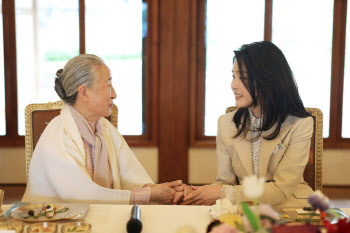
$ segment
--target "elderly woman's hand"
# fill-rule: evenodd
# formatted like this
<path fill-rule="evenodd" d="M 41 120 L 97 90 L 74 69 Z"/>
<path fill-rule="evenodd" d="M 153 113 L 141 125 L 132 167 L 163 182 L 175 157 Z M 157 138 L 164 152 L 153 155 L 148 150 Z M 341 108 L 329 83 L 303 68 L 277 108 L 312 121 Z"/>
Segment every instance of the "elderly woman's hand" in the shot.
<path fill-rule="evenodd" d="M 220 198 L 222 186 L 220 185 L 206 185 L 204 186 L 196 187 L 192 186 L 193 192 L 186 196 L 181 204 L 182 205 L 211 205 L 215 204 L 216 200 Z"/>
<path fill-rule="evenodd" d="M 176 193 L 178 192 L 182 192 L 183 188 L 181 185 L 182 183 L 181 179 L 176 181 L 168 182 L 159 184 L 155 184 L 151 186 L 151 194 L 150 201 L 152 202 L 156 202 L 160 204 L 173 204 L 173 200 Z"/>

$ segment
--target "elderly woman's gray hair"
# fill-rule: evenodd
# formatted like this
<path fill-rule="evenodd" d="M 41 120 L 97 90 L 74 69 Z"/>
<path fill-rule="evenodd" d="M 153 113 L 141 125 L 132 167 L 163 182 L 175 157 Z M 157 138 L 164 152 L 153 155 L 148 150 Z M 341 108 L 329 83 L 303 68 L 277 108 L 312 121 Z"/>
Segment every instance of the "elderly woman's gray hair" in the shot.
<path fill-rule="evenodd" d="M 67 63 L 63 69 L 59 69 L 56 74 L 57 78 L 55 80 L 55 90 L 61 99 L 72 106 L 76 101 L 78 93 L 78 86 L 85 85 L 89 88 L 91 88 L 93 84 L 95 79 L 94 72 L 94 67 L 97 65 L 105 65 L 102 59 L 95 55 L 87 54 L 83 54 L 70 59 Z"/>

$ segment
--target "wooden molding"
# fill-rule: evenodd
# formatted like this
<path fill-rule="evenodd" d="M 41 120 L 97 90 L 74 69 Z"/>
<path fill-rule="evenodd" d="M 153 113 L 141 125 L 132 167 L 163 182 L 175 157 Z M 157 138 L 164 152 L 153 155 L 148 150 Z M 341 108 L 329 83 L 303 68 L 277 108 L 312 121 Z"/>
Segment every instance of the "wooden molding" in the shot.
<path fill-rule="evenodd" d="M 80 54 L 85 54 L 86 50 L 85 37 L 85 0 L 79 0 L 79 43 L 80 41 L 79 46 Z"/>
<path fill-rule="evenodd" d="M 272 18 L 273 14 L 272 5 L 272 0 L 265 0 L 265 14 L 264 31 L 264 40 L 267 41 L 271 41 L 272 39 Z"/>
<path fill-rule="evenodd" d="M 189 123 L 190 115 L 189 111 L 190 107 L 189 100 L 190 94 L 190 82 L 189 78 L 190 72 L 190 60 L 189 56 L 191 49 L 190 38 L 192 25 L 188 23 L 191 18 L 191 13 L 192 1 L 186 0 L 161 0 L 159 9 L 160 17 L 160 50 L 159 57 L 161 64 L 159 67 L 159 119 L 158 123 L 159 158 L 159 182 L 172 181 L 170 180 L 180 179 L 186 183 L 188 179 L 188 159 L 189 137 Z"/>
<path fill-rule="evenodd" d="M 9 138 L 17 140 L 18 134 L 17 104 L 17 79 L 16 48 L 16 41 L 15 18 L 15 4 L 14 0 L 8 0 L 2 2 L 3 23 L 4 51 L 4 67 L 5 89 L 6 123 L 6 134 Z"/>
<path fill-rule="evenodd" d="M 344 73 L 345 46 L 346 26 L 347 1 L 339 0 L 334 0 L 334 10 L 333 33 L 332 56 L 331 82 L 330 114 L 330 118 L 329 141 L 330 141 L 329 145 L 335 145 L 342 140 L 341 136 L 342 124 L 343 91 Z"/>

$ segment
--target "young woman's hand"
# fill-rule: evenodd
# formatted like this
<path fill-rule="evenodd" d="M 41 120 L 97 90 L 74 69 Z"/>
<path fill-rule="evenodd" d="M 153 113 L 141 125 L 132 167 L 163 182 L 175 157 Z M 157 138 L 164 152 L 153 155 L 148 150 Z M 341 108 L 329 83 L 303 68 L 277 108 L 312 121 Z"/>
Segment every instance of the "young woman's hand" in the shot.
<path fill-rule="evenodd" d="M 174 201 L 173 199 L 174 204 L 178 204 L 181 203 L 184 198 L 185 197 L 194 191 L 191 187 L 191 186 L 185 184 L 181 184 L 182 188 L 182 190 L 178 191 L 177 192 L 174 197 Z"/>
<path fill-rule="evenodd" d="M 220 199 L 222 186 L 220 185 L 207 185 L 203 186 L 197 187 L 192 186 L 193 192 L 192 192 L 185 197 L 184 198 L 180 205 L 211 205 L 215 204 L 216 200 Z"/>

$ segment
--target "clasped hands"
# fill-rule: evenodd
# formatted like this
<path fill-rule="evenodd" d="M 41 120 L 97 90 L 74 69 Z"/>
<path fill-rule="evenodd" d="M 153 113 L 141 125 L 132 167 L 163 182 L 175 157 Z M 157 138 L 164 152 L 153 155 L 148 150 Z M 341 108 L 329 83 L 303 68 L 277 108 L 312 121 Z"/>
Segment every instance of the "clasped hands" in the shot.
<path fill-rule="evenodd" d="M 181 180 L 178 180 L 170 182 L 149 185 L 151 188 L 151 202 L 156 202 L 160 204 L 165 204 L 196 205 L 211 205 L 215 204 L 216 200 L 220 198 L 221 190 L 222 186 L 220 185 L 191 186 L 183 184 Z"/>

